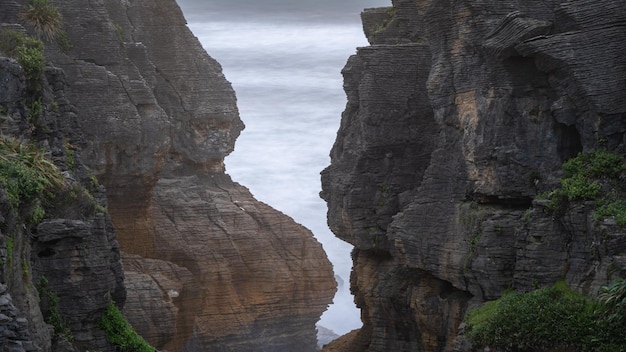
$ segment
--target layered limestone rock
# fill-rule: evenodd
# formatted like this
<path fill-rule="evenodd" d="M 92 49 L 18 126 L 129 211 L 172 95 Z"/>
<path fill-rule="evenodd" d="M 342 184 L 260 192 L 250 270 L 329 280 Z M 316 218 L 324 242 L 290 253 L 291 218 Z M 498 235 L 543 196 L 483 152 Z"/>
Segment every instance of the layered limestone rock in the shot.
<path fill-rule="evenodd" d="M 625 81 L 626 3 L 622 1 L 538 1 L 534 2 L 395 0 L 391 9 L 368 9 L 362 14 L 365 31 L 372 46 L 359 49 L 342 70 L 348 102 L 331 156 L 331 164 L 322 174 L 322 197 L 327 201 L 329 225 L 338 237 L 355 245 L 351 286 L 364 323 L 362 330 L 340 339 L 329 351 L 462 351 L 470 348 L 457 337 L 466 310 L 498 297 L 508 288 L 524 291 L 552 284 L 563 277 L 572 288 L 588 294 L 609 281 L 626 262 L 624 231 L 612 222 L 593 221 L 593 204 L 581 202 L 570 205 L 561 217 L 542 211 L 546 203 L 536 200 L 537 194 L 557 188 L 563 162 L 583 151 L 601 148 L 626 155 L 626 116 Z"/>
<path fill-rule="evenodd" d="M 123 253 L 128 295 L 124 313 L 139 333 L 161 351 L 272 351 L 315 350 L 316 342 L 315 324 L 332 299 L 336 287 L 331 266 L 321 246 L 307 230 L 285 215 L 254 199 L 247 189 L 231 180 L 224 172 L 224 157 L 233 150 L 235 141 L 244 126 L 239 118 L 234 91 L 223 75 L 219 64 L 209 57 L 187 27 L 180 9 L 173 0 L 71 1 L 56 2 L 65 19 L 65 26 L 72 48 L 64 54 L 53 44 L 46 46 L 46 57 L 65 71 L 68 83 L 67 98 L 74 104 L 78 125 L 85 139 L 77 147 L 92 170 L 107 189 L 108 208 Z M 15 22 L 25 1 L 10 1 L 2 21 Z"/>
<path fill-rule="evenodd" d="M 19 200 L 19 206 L 11 197 L 11 193 L 16 191 L 3 180 L 0 191 L 0 349 L 4 351 L 49 351 L 70 352 L 87 349 L 115 351 L 106 339 L 103 331 L 97 327 L 99 319 L 112 299 L 123 305 L 126 296 L 119 249 L 110 219 L 105 211 L 104 189 L 94 182 L 73 145 L 81 142 L 75 123 L 74 107 L 69 104 L 65 94 L 66 87 L 63 72 L 56 67 L 46 67 L 36 89 L 25 77 L 23 68 L 13 59 L 0 56 L 0 80 L 3 86 L 0 92 L 0 129 L 3 141 L 2 168 L 9 168 L 12 152 L 6 148 L 6 140 L 22 143 L 20 149 L 36 148 L 58 167 L 58 177 L 64 177 L 63 185 L 57 189 L 46 189 L 39 202 L 25 197 Z M 46 212 L 42 220 L 33 220 L 35 210 L 39 206 Z"/>

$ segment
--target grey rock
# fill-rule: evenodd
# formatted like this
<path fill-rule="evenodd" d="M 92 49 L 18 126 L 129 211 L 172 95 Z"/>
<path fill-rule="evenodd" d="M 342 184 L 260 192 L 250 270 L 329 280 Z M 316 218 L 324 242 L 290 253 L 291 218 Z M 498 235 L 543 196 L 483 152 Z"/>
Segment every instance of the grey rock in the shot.
<path fill-rule="evenodd" d="M 77 158 L 89 166 L 107 191 L 93 191 L 99 205 L 108 205 L 111 223 L 106 215 L 95 215 L 77 204 L 61 207 L 32 234 L 35 276 L 48 278 L 52 290 L 60 296 L 60 308 L 74 334 L 74 343 L 104 350 L 111 349 L 94 324 L 108 298 L 101 290 L 109 290 L 135 328 L 159 349 L 195 351 L 215 350 L 256 351 L 261 347 L 273 351 L 316 350 L 315 323 L 331 301 L 336 288 L 331 265 L 321 247 L 309 231 L 281 213 L 255 200 L 248 190 L 232 181 L 224 172 L 224 157 L 232 152 L 236 138 L 244 127 L 239 117 L 234 92 L 217 62 L 207 54 L 188 28 L 175 0 L 94 1 L 73 0 L 56 3 L 66 20 L 66 30 L 73 47 L 65 54 L 54 45 L 46 45 L 46 57 L 56 68 L 46 69 L 47 89 L 58 104 L 58 113 L 44 116 L 52 131 L 63 130 L 67 135 L 55 135 L 57 141 L 70 140 Z M 1 22 L 18 22 L 19 7 L 28 1 L 16 0 L 2 6 Z M 125 284 L 131 289 L 126 306 L 119 255 L 120 248 L 132 258 Z M 49 138 L 46 142 L 59 163 L 69 164 L 62 145 Z M 88 174 L 69 174 L 68 182 L 84 182 Z"/>
<path fill-rule="evenodd" d="M 332 351 L 364 350 L 369 351 L 464 351 L 472 348 L 458 338 L 466 311 L 498 297 L 509 287 L 522 292 L 552 284 L 561 278 L 580 292 L 593 293 L 612 278 L 611 268 L 623 262 L 624 230 L 609 222 L 598 223 L 592 220 L 593 204 L 574 204 L 557 217 L 544 211 L 545 203 L 534 197 L 557 186 L 563 162 L 584 150 L 604 148 L 624 155 L 626 142 L 625 55 L 618 54 L 626 41 L 623 25 L 626 3 L 610 1 L 549 1 L 536 4 L 507 1 L 429 1 L 395 0 L 393 9 L 368 9 L 363 13 L 364 29 L 371 46 L 362 49 L 346 63 L 343 74 L 348 101 L 331 155 L 331 165 L 322 172 L 322 196 L 328 203 L 328 224 L 338 237 L 354 245 L 351 286 L 364 326 L 327 350 Z M 420 44 L 404 44 L 423 36 Z"/>

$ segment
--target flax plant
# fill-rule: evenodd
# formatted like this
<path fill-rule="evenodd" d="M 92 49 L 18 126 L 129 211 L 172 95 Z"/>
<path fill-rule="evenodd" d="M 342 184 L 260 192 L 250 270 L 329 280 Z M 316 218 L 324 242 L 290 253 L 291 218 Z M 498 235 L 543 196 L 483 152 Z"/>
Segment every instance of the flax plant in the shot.
<path fill-rule="evenodd" d="M 4 136 L 0 136 L 0 185 L 8 191 L 8 194 L 14 206 L 18 206 L 22 201 L 36 198 L 43 192 L 47 190 L 62 188 L 65 184 L 65 178 L 56 165 L 46 156 L 44 151 L 33 146 L 22 142 L 14 138 Z"/>
<path fill-rule="evenodd" d="M 56 41 L 64 32 L 63 27 L 63 17 L 59 10 L 47 0 L 31 0 L 24 11 L 20 15 L 26 26 L 32 29 L 40 39 L 44 39 L 50 42 Z"/>

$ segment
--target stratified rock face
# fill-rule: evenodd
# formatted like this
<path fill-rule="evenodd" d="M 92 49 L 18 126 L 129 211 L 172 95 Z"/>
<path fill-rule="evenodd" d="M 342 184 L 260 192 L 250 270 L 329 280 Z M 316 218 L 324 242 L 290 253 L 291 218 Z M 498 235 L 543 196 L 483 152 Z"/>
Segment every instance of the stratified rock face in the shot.
<path fill-rule="evenodd" d="M 156 257 L 183 266 L 193 274 L 193 282 L 180 291 L 179 306 L 182 314 L 195 314 L 195 324 L 192 337 L 186 337 L 184 351 L 206 350 L 206 346 L 222 351 L 258 350 L 260 345 L 272 351 L 294 351 L 302 348 L 306 350 L 316 346 L 316 336 L 308 334 L 335 290 L 335 282 L 327 277 L 330 270 L 320 258 L 322 251 L 321 245 L 312 240 L 312 235 L 291 219 L 262 203 L 255 201 L 247 189 L 233 182 L 224 173 L 162 179 L 157 183 L 150 214 L 154 222 L 161 225 L 154 230 L 154 249 Z M 190 324 L 182 319 L 179 324 Z"/>
<path fill-rule="evenodd" d="M 273 351 L 316 350 L 315 324 L 332 299 L 336 287 L 331 266 L 321 246 L 308 231 L 283 214 L 255 200 L 247 189 L 233 182 L 224 172 L 223 158 L 232 151 L 243 124 L 239 119 L 234 92 L 217 62 L 209 57 L 187 27 L 181 11 L 173 0 L 85 1 L 71 0 L 55 3 L 63 14 L 72 48 L 64 55 L 53 44 L 47 47 L 47 57 L 66 72 L 68 84 L 67 97 L 74 105 L 84 142 L 80 146 L 82 156 L 107 189 L 108 207 L 124 257 L 128 294 L 124 313 L 139 333 L 158 349 L 166 351 Z M 16 17 L 20 7 L 9 7 Z"/>
<path fill-rule="evenodd" d="M 345 351 L 447 351 L 468 349 L 456 339 L 466 309 L 498 297 L 508 287 L 524 291 L 565 279 L 573 287 L 588 294 L 611 279 L 612 272 L 626 263 L 623 230 L 609 222 L 599 223 L 592 221 L 592 204 L 572 204 L 561 218 L 542 212 L 542 203 L 533 200 L 539 193 L 557 187 L 562 162 L 584 150 L 604 148 L 624 155 L 626 142 L 626 57 L 623 50 L 626 39 L 626 1 L 545 1 L 537 2 L 396 0 L 390 9 L 367 9 L 363 14 L 364 29 L 371 44 L 349 59 L 343 73 L 348 102 L 331 156 L 331 165 L 322 173 L 323 197 L 327 202 L 329 225 L 337 236 L 355 245 L 352 289 L 365 325 L 351 342 L 341 341 Z"/>
<path fill-rule="evenodd" d="M 45 219 L 35 222 L 30 220 L 34 205 L 30 199 L 20 199 L 19 207 L 9 199 L 7 189 L 0 185 L 0 351 L 36 351 L 75 352 L 74 345 L 83 350 L 115 351 L 97 325 L 100 317 L 112 298 L 120 304 L 124 303 L 126 294 L 123 284 L 123 275 L 119 249 L 110 219 L 105 211 L 104 189 L 93 182 L 78 153 L 71 150 L 73 143 L 80 143 L 80 135 L 76 129 L 74 107 L 70 105 L 64 93 L 65 85 L 63 71 L 53 67 L 46 67 L 36 94 L 28 87 L 22 67 L 13 59 L 0 56 L 0 79 L 2 86 L 0 93 L 0 130 L 2 137 L 22 142 L 21 146 L 28 151 L 28 143 L 40 148 L 65 175 L 65 185 L 58 190 L 48 189 L 42 205 L 45 210 Z M 32 101 L 34 93 L 42 104 L 39 115 L 32 114 Z M 71 330 L 71 337 L 55 331 L 59 326 L 59 322 Z M 54 324 L 53 314 L 60 314 L 61 318 L 55 327 L 46 323 Z M 3 158 L 11 154 L 3 149 Z"/>

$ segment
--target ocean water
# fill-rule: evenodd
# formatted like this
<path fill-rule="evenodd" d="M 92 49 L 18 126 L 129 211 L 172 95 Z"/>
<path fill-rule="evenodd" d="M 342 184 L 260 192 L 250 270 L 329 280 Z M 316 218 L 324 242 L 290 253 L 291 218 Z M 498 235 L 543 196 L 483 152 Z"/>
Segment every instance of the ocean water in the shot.
<path fill-rule="evenodd" d="M 326 226 L 326 203 L 318 197 L 321 189 L 320 173 L 330 162 L 329 156 L 346 102 L 341 71 L 349 56 L 355 53 L 357 47 L 368 45 L 362 31 L 359 14 L 363 8 L 391 6 L 390 0 L 354 0 L 338 2 L 334 0 L 300 1 L 276 0 L 234 0 L 224 1 L 178 0 L 191 29 L 211 56 L 220 62 L 226 77 L 232 84 L 236 92 L 241 118 L 247 127 L 237 141 L 234 152 L 226 158 L 226 171 L 234 180 L 249 188 L 255 197 L 288 215 L 311 230 L 323 246 L 333 264 L 339 287 L 333 303 L 323 315 L 319 324 L 339 334 L 361 327 L 360 314 L 349 291 L 352 246 L 336 238 Z"/>

